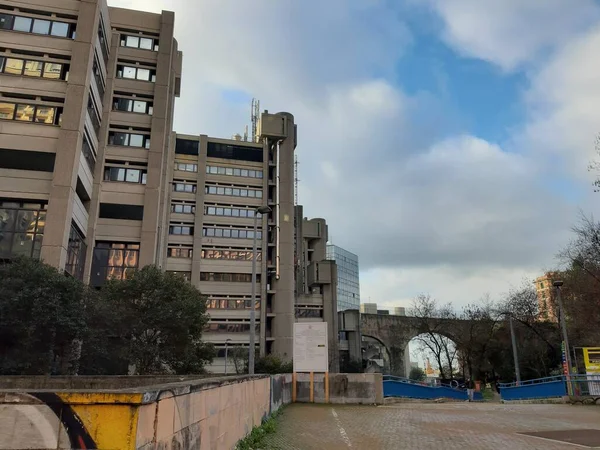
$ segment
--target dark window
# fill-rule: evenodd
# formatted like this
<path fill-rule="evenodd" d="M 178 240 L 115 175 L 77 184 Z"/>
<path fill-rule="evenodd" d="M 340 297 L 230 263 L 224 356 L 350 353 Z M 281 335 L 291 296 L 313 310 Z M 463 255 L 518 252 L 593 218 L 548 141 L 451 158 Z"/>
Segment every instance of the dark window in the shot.
<path fill-rule="evenodd" d="M 226 273 L 200 272 L 200 281 L 230 282 L 251 282 L 252 275 L 248 273 Z M 257 274 L 257 282 L 260 282 L 260 274 Z"/>
<path fill-rule="evenodd" d="M 115 181 L 133 183 L 137 183 L 146 184 L 146 178 L 147 174 L 146 170 L 138 169 L 140 168 L 122 167 L 105 167 L 104 174 L 104 181 Z"/>
<path fill-rule="evenodd" d="M 108 44 L 105 31 L 104 26 L 103 16 L 101 15 L 100 19 L 97 33 L 103 57 L 105 64 L 108 62 L 109 54 Z"/>
<path fill-rule="evenodd" d="M 8 201 L 0 201 L 0 257 L 5 259 L 16 256 L 24 256 L 39 259 L 43 237 L 46 216 L 45 205 Z"/>
<path fill-rule="evenodd" d="M 27 151 L 0 149 L 0 168 L 22 170 L 27 170 L 47 172 L 54 172 L 55 154 L 51 153 Z"/>
<path fill-rule="evenodd" d="M 68 247 L 67 260 L 64 270 L 79 280 L 83 280 L 85 257 L 87 247 L 84 241 L 84 238 L 75 225 L 71 224 Z"/>
<path fill-rule="evenodd" d="M 239 160 L 257 162 L 263 162 L 263 151 L 262 147 L 251 147 L 234 145 L 210 142 L 208 144 L 207 156 L 209 157 Z"/>
<path fill-rule="evenodd" d="M 143 215 L 144 207 L 139 205 L 127 205 L 121 204 L 101 203 L 100 208 L 99 217 L 102 218 L 112 219 L 131 220 L 143 220 Z"/>
<path fill-rule="evenodd" d="M 196 155 L 196 157 L 199 153 L 199 143 L 198 141 L 176 138 L 176 144 L 175 153 L 177 154 Z"/>
<path fill-rule="evenodd" d="M 96 159 L 95 153 L 93 151 L 90 144 L 86 133 L 84 133 L 82 145 L 82 152 L 85 159 L 92 173 L 94 172 Z"/>
<path fill-rule="evenodd" d="M 172 235 L 193 235 L 194 233 L 194 227 L 189 225 L 171 225 L 169 228 L 169 234 Z"/>
<path fill-rule="evenodd" d="M 136 99 L 132 99 L 115 97 L 113 104 L 113 109 L 118 111 L 133 112 L 143 114 L 147 114 L 151 115 L 153 111 L 153 107 L 151 102 Z"/>
<path fill-rule="evenodd" d="M 90 117 L 93 128 L 97 136 L 99 136 L 101 124 L 100 114 L 94 100 L 91 91 L 88 95 L 88 103 L 87 108 L 89 117 Z"/>
<path fill-rule="evenodd" d="M 7 30 L 12 30 L 14 22 L 14 16 L 9 14 L 0 14 L 0 29 Z"/>
<path fill-rule="evenodd" d="M 139 261 L 139 244 L 135 243 L 125 243 L 97 242 L 93 253 L 92 270 L 90 280 L 91 286 L 101 286 L 107 279 L 126 279 L 130 277 L 138 267 Z"/>
<path fill-rule="evenodd" d="M 75 36 L 75 24 L 48 20 L 44 19 L 15 16 L 11 14 L 0 14 L 0 29 L 17 31 L 61 37 L 74 38 Z"/>
<path fill-rule="evenodd" d="M 105 86 L 99 63 L 98 62 L 96 58 L 96 55 L 94 55 L 93 70 L 92 70 L 97 88 L 102 99 L 104 96 L 105 90 Z"/>

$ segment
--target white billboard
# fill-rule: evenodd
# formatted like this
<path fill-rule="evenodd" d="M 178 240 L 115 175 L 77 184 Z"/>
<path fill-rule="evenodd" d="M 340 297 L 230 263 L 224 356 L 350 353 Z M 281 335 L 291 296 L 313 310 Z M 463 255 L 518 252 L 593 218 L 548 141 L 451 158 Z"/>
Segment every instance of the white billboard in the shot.
<path fill-rule="evenodd" d="M 293 368 L 294 372 L 312 372 L 323 373 L 328 372 L 328 343 L 327 322 L 304 322 L 302 323 L 294 323 Z"/>

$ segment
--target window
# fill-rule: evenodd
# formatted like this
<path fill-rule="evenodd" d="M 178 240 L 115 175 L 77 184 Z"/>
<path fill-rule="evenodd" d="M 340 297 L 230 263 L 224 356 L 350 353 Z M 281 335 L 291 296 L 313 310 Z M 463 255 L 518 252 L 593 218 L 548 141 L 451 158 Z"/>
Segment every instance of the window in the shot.
<path fill-rule="evenodd" d="M 73 38 L 75 37 L 75 24 L 44 19 L 17 16 L 10 14 L 0 14 L 0 29 L 9 30 L 60 37 Z"/>
<path fill-rule="evenodd" d="M 206 259 L 229 260 L 252 261 L 252 254 L 253 254 L 251 250 L 244 250 L 222 249 L 203 249 L 201 252 L 201 258 Z M 257 250 L 257 261 L 262 261 L 262 252 Z"/>
<path fill-rule="evenodd" d="M 48 172 L 53 172 L 55 164 L 55 154 L 53 153 L 15 150 L 3 149 L 0 148 L 0 168 L 19 170 L 24 170 Z"/>
<path fill-rule="evenodd" d="M 173 191 L 178 192 L 195 193 L 198 187 L 194 184 L 184 183 L 179 183 L 175 182 L 177 183 L 173 183 Z"/>
<path fill-rule="evenodd" d="M 235 333 L 250 333 L 250 325 L 247 323 L 233 323 L 229 322 L 221 323 L 216 323 L 212 322 L 207 324 L 204 330 L 206 332 L 212 332 Z M 255 329 L 258 333 L 260 325 L 256 323 Z"/>
<path fill-rule="evenodd" d="M 102 72 L 95 53 L 94 53 L 94 58 L 92 70 L 96 86 L 102 99 L 104 97 L 105 89 L 105 85 Z"/>
<path fill-rule="evenodd" d="M 84 132 L 83 140 L 82 145 L 82 152 L 85 159 L 91 171 L 93 172 L 95 168 L 96 156 L 90 144 L 90 141 L 88 137 L 87 132 Z"/>
<path fill-rule="evenodd" d="M 177 271 L 167 271 L 167 273 L 172 274 L 176 276 L 182 277 L 185 281 L 189 282 L 191 279 L 191 272 Z"/>
<path fill-rule="evenodd" d="M 240 296 L 228 296 L 226 297 L 212 297 L 207 300 L 207 309 L 251 309 L 252 301 L 250 297 Z M 255 309 L 260 309 L 260 300 L 255 300 Z"/>
<path fill-rule="evenodd" d="M 235 145 L 211 142 L 208 142 L 207 153 L 207 157 L 230 159 L 242 161 L 263 162 L 263 148 L 259 147 Z"/>
<path fill-rule="evenodd" d="M 234 196 L 256 198 L 263 198 L 263 191 L 258 189 L 246 188 L 239 188 L 227 187 L 216 185 L 206 184 L 205 189 L 205 194 Z"/>
<path fill-rule="evenodd" d="M 191 259 L 193 250 L 189 247 L 169 247 L 168 250 L 168 257 L 184 258 Z"/>
<path fill-rule="evenodd" d="M 46 217 L 46 205 L 42 204 L 7 201 L 0 201 L 0 258 L 9 258 L 17 256 L 24 256 L 39 259 L 43 236 Z"/>
<path fill-rule="evenodd" d="M 61 120 L 62 108 L 50 106 L 41 106 L 29 104 L 19 104 L 7 102 L 0 102 L 0 119 L 9 120 L 13 120 L 53 125 L 59 125 Z"/>
<path fill-rule="evenodd" d="M 175 163 L 175 170 L 177 170 L 189 172 L 197 172 L 198 170 L 198 165 L 196 164 L 182 163 Z"/>
<path fill-rule="evenodd" d="M 109 52 L 108 44 L 106 36 L 106 31 L 105 31 L 103 15 L 101 13 L 97 34 L 101 49 L 101 50 L 105 64 L 108 62 Z"/>
<path fill-rule="evenodd" d="M 74 224 L 71 224 L 68 247 L 67 258 L 65 266 L 65 271 L 80 280 L 83 280 L 83 273 L 85 261 L 85 256 L 87 247 L 84 241 L 85 239 Z"/>
<path fill-rule="evenodd" d="M 236 217 L 249 218 L 253 218 L 255 214 L 255 210 L 246 208 L 226 207 L 220 207 L 216 206 L 205 206 L 205 215 L 229 216 Z"/>
<path fill-rule="evenodd" d="M 254 231 L 251 229 L 228 228 L 203 227 L 203 236 L 212 237 L 232 238 L 245 239 L 254 239 Z M 258 240 L 262 239 L 262 231 L 257 231 L 257 238 Z"/>
<path fill-rule="evenodd" d="M 296 318 L 322 318 L 323 316 L 323 310 L 319 308 L 297 308 L 299 307 L 295 308 L 295 314 Z"/>
<path fill-rule="evenodd" d="M 109 134 L 109 145 L 122 146 L 126 146 L 150 149 L 150 136 L 146 135 L 122 132 L 110 131 Z"/>
<path fill-rule="evenodd" d="M 152 115 L 153 111 L 153 103 L 148 101 L 123 98 L 116 97 L 113 102 L 113 110 L 138 113 L 143 114 L 147 114 Z"/>
<path fill-rule="evenodd" d="M 214 166 L 206 165 L 206 173 L 222 175 L 255 178 L 263 179 L 263 170 L 255 170 L 225 167 Z"/>
<path fill-rule="evenodd" d="M 144 206 L 139 205 L 115 204 L 111 203 L 100 203 L 99 214 L 99 218 L 123 220 L 134 220 L 139 221 L 143 220 Z"/>
<path fill-rule="evenodd" d="M 193 226 L 181 225 L 171 225 L 169 228 L 169 234 L 172 235 L 193 235 L 194 228 Z"/>
<path fill-rule="evenodd" d="M 91 286 L 101 286 L 107 279 L 126 279 L 130 277 L 137 268 L 139 263 L 139 243 L 125 243 L 103 242 L 97 242 L 93 253 L 92 270 L 90 282 Z"/>
<path fill-rule="evenodd" d="M 122 35 L 121 40 L 121 46 L 126 47 L 137 48 L 145 50 L 149 50 L 158 51 L 158 40 L 151 38 L 139 36 Z"/>
<path fill-rule="evenodd" d="M 156 82 L 156 70 L 154 69 L 139 67 L 135 66 L 117 65 L 117 78 L 132 79 L 134 80 Z"/>
<path fill-rule="evenodd" d="M 146 184 L 147 171 L 142 169 L 123 167 L 109 167 L 105 167 L 104 174 L 104 181 L 113 181 L 133 183 Z"/>
<path fill-rule="evenodd" d="M 95 102 L 95 101 L 91 92 L 89 92 L 88 97 L 88 101 L 87 110 L 94 130 L 97 137 L 100 132 L 101 123 L 100 114 Z"/>
<path fill-rule="evenodd" d="M 175 153 L 177 154 L 196 155 L 196 157 L 199 153 L 199 141 L 190 140 L 177 138 L 176 143 Z"/>
<path fill-rule="evenodd" d="M 24 70 L 23 74 L 26 76 L 37 77 L 41 77 L 42 75 L 43 63 L 44 62 L 27 60 L 24 65 Z"/>
<path fill-rule="evenodd" d="M 171 206 L 171 210 L 173 213 L 186 214 L 194 214 L 195 212 L 195 206 L 191 204 L 179 203 L 173 203 Z"/>
<path fill-rule="evenodd" d="M 200 281 L 230 282 L 251 282 L 252 274 L 248 273 L 222 273 L 204 272 L 200 272 Z M 260 282 L 260 274 L 257 274 L 257 282 Z"/>

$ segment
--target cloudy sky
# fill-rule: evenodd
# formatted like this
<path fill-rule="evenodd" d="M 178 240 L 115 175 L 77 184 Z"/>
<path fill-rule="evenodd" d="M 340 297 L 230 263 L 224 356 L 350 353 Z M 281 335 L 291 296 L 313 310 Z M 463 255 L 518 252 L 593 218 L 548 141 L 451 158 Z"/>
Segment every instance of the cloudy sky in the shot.
<path fill-rule="evenodd" d="M 594 194 L 587 166 L 594 155 L 594 137 L 600 129 L 600 4 L 590 0 L 342 0 L 109 0 L 110 5 L 153 11 L 174 10 L 176 14 L 176 37 L 184 54 L 182 97 L 177 101 L 175 125 L 178 132 L 226 137 L 243 130 L 249 119 L 251 97 L 259 98 L 262 110 L 293 112 L 298 125 L 299 197 L 309 217 L 326 217 L 332 242 L 360 255 L 362 301 L 388 306 L 409 306 L 412 297 L 425 292 L 456 306 L 479 300 L 486 292 L 496 298 L 527 277 L 533 277 L 556 265 L 555 253 L 568 241 L 579 210 L 596 213 L 600 194 Z"/>

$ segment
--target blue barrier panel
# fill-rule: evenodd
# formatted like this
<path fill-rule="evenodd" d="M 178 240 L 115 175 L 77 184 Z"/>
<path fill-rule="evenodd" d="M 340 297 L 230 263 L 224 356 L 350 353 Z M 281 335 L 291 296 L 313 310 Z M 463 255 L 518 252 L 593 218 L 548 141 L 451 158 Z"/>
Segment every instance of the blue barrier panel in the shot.
<path fill-rule="evenodd" d="M 388 376 L 384 376 L 383 388 L 384 392 L 384 397 L 397 397 L 417 399 L 430 399 L 447 398 L 467 401 L 468 397 L 466 390 L 457 389 L 446 386 L 426 386 L 414 381 L 398 377 Z M 479 392 L 474 392 L 474 400 L 483 400 L 483 395 Z"/>
<path fill-rule="evenodd" d="M 516 383 L 500 384 L 500 394 L 502 399 L 507 401 L 514 400 L 540 399 L 561 397 L 567 395 L 566 384 L 563 376 L 558 376 L 524 381 L 517 385 Z"/>

